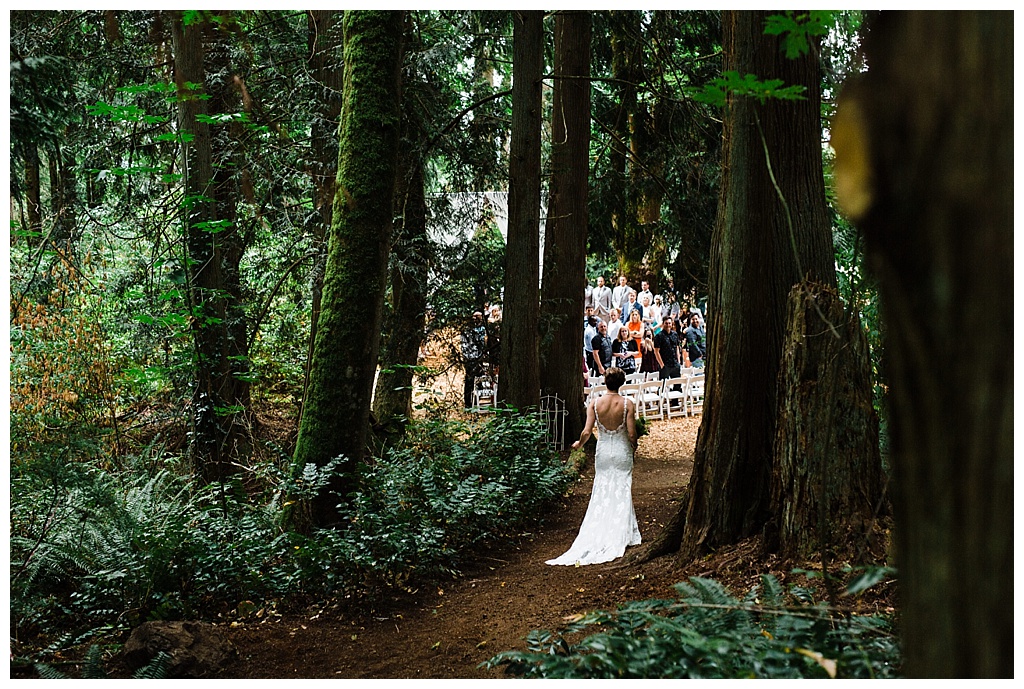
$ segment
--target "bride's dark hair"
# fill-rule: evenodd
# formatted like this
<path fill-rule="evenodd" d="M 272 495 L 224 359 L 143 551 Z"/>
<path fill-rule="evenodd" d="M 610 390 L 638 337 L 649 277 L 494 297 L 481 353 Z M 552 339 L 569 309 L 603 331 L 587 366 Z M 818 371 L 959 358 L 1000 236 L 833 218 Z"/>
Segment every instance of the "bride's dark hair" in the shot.
<path fill-rule="evenodd" d="M 608 367 L 605 372 L 605 384 L 608 390 L 616 393 L 625 381 L 625 374 L 620 368 L 614 367 Z"/>

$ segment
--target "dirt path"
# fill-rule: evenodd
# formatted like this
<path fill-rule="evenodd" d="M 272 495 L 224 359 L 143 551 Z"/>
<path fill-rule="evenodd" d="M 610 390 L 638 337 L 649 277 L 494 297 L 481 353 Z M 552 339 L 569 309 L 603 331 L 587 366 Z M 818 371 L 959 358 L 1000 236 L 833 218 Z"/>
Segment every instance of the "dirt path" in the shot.
<path fill-rule="evenodd" d="M 517 543 L 497 544 L 468 564 L 459 580 L 350 615 L 328 610 L 231 627 L 227 630 L 240 655 L 224 672 L 222 678 L 499 678 L 500 671 L 480 669 L 477 665 L 501 651 L 525 648 L 524 638 L 533 629 L 557 629 L 567 616 L 596 609 L 613 609 L 623 601 L 675 596 L 671 586 L 682 578 L 669 557 L 635 567 L 619 568 L 614 563 L 576 568 L 547 566 L 543 561 L 561 554 L 572 542 L 586 509 L 593 475 L 592 457 L 582 480 L 534 533 L 523 533 Z M 676 510 L 677 499 L 690 476 L 698 418 L 652 422 L 650 435 L 641 439 L 634 471 L 634 503 L 643 539 L 650 539 Z"/>

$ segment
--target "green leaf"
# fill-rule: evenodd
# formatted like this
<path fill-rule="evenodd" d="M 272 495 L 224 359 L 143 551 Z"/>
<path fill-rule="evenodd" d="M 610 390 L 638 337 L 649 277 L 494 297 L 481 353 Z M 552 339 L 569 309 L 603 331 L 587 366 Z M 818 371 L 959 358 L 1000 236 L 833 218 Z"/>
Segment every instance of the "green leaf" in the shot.
<path fill-rule="evenodd" d="M 846 590 L 845 595 L 856 595 L 866 590 L 896 573 L 895 568 L 882 566 L 872 566 L 867 568 L 850 582 Z"/>

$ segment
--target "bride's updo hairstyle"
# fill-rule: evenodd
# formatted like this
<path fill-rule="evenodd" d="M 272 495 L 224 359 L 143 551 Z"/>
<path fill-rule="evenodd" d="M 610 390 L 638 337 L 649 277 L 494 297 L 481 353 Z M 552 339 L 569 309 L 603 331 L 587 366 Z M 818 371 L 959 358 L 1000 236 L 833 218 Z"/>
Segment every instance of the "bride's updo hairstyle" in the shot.
<path fill-rule="evenodd" d="M 620 368 L 614 367 L 606 368 L 604 385 L 605 384 L 607 389 L 616 393 L 625 381 L 625 373 Z"/>

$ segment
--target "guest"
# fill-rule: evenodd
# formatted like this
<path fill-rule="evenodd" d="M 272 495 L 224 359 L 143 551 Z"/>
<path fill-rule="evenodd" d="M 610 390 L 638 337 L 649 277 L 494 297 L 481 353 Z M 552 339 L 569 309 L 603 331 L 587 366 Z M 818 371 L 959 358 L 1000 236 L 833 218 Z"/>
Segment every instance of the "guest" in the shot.
<path fill-rule="evenodd" d="M 464 369 L 464 406 L 467 410 L 472 407 L 475 378 L 483 374 L 483 365 L 487 351 L 487 336 L 484 324 L 483 313 L 478 311 L 473 314 L 471 324 L 462 334 L 460 343 Z"/>
<path fill-rule="evenodd" d="M 620 314 L 628 314 L 626 308 L 629 302 L 628 297 L 631 288 L 628 286 L 626 277 L 623 275 L 619 277 L 619 283 L 612 291 L 612 305 L 620 309 Z M 624 320 L 629 318 L 624 316 Z"/>
<path fill-rule="evenodd" d="M 653 303 L 650 308 L 650 316 L 654 334 L 657 335 L 661 330 L 664 310 L 663 308 L 661 296 L 656 296 Z"/>
<path fill-rule="evenodd" d="M 650 327 L 653 329 L 657 326 L 657 322 L 653 320 L 653 309 L 650 297 L 644 296 L 641 301 L 642 311 L 642 320 L 645 325 Z"/>
<path fill-rule="evenodd" d="M 638 292 L 637 299 L 642 305 L 644 302 L 644 298 L 649 299 L 648 304 L 654 304 L 654 296 L 650 289 L 648 281 L 645 280 L 641 282 L 641 290 Z"/>
<path fill-rule="evenodd" d="M 596 374 L 601 376 L 605 375 L 605 370 L 612 366 L 612 342 L 607 335 L 607 324 L 602 321 L 598 321 L 597 326 L 597 334 L 592 340 L 592 353 L 596 369 Z"/>
<path fill-rule="evenodd" d="M 605 285 L 605 280 L 603 276 L 597 276 L 597 287 L 594 288 L 592 298 L 594 310 L 594 315 L 607 322 L 611 322 L 611 311 L 613 307 L 619 310 L 619 305 L 613 303 L 613 297 L 612 290 Z"/>
<path fill-rule="evenodd" d="M 645 328 L 640 345 L 641 364 L 640 371 L 644 373 L 650 373 L 659 372 L 660 367 L 657 350 L 653 341 L 653 331 L 649 328 Z"/>
<path fill-rule="evenodd" d="M 637 343 L 635 359 L 639 360 L 635 363 L 640 364 L 641 352 L 640 346 L 643 333 L 643 324 L 640 318 L 640 313 L 635 310 L 630 312 L 629 319 L 625 327 L 629 331 L 630 335 Z"/>
<path fill-rule="evenodd" d="M 633 373 L 636 369 L 636 355 L 638 350 L 636 340 L 630 336 L 628 329 L 622 327 L 618 333 L 619 337 L 613 343 L 612 353 L 615 366 L 621 369 L 627 374 Z"/>
<path fill-rule="evenodd" d="M 616 308 L 611 308 L 609 316 L 610 320 L 608 324 L 608 329 L 609 337 L 614 341 L 618 339 L 619 330 L 625 327 L 625 326 L 620 319 L 620 311 Z"/>
<path fill-rule="evenodd" d="M 687 354 L 691 365 L 697 368 L 704 367 L 704 357 L 706 353 L 705 340 L 705 330 L 699 313 L 695 313 L 690 315 L 690 326 L 685 329 L 683 334 L 686 345 Z"/>
<path fill-rule="evenodd" d="M 628 299 L 626 308 L 624 309 L 624 313 L 630 313 L 635 310 L 638 311 L 642 319 L 644 314 L 643 307 L 637 300 L 637 293 L 630 289 L 627 299 Z"/>
<path fill-rule="evenodd" d="M 671 317 L 665 316 L 663 322 L 663 328 L 661 333 L 655 336 L 653 342 L 655 346 L 660 366 L 660 373 L 659 378 L 663 380 L 680 376 L 680 340 Z"/>

